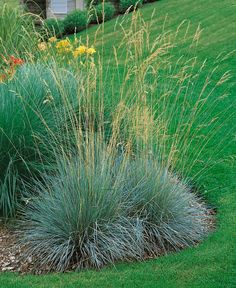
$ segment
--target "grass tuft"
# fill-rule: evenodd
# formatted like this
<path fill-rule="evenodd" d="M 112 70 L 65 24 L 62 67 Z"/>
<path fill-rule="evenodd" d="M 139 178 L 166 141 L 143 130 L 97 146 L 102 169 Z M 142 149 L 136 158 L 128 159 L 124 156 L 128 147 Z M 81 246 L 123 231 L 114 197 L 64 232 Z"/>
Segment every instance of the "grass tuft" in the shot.
<path fill-rule="evenodd" d="M 194 194 L 190 192 L 188 186 L 183 183 L 176 177 L 163 168 L 154 156 L 136 157 L 120 151 L 114 147 L 112 143 L 105 144 L 99 140 L 89 136 L 84 143 L 81 139 L 78 143 L 78 150 L 71 154 L 58 159 L 55 171 L 52 175 L 44 177 L 43 183 L 35 183 L 39 197 L 30 200 L 24 213 L 24 219 L 22 223 L 23 235 L 23 243 L 27 243 L 27 255 L 34 256 L 36 266 L 45 267 L 58 271 L 64 271 L 70 268 L 78 269 L 90 267 L 98 268 L 102 266 L 119 260 L 144 259 L 150 256 L 157 256 L 171 250 L 176 250 L 193 245 L 204 238 L 208 230 L 207 221 L 207 209 Z"/>
<path fill-rule="evenodd" d="M 1 101 L 0 112 L 0 176 L 1 188 L 0 215 L 4 217 L 15 214 L 15 210 L 18 201 L 21 196 L 20 188 L 23 182 L 27 182 L 38 175 L 40 171 L 44 171 L 49 166 L 49 162 L 54 160 L 50 156 L 50 147 L 46 144 L 48 140 L 58 134 L 63 129 L 64 124 L 68 117 L 69 110 L 77 102 L 78 82 L 70 73 L 59 69 L 47 67 L 40 65 L 32 65 L 28 64 L 19 68 L 13 79 L 5 83 L 0 83 L 0 97 Z M 67 98 L 64 98 L 65 90 L 66 88 Z"/>

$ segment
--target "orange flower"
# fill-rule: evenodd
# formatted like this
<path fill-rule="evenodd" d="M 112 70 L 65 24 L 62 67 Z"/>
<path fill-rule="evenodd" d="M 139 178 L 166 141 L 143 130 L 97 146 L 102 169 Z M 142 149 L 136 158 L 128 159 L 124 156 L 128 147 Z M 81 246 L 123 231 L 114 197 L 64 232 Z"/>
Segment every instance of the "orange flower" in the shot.
<path fill-rule="evenodd" d="M 16 66 L 19 65 L 23 65 L 24 64 L 24 60 L 23 60 L 19 58 L 17 58 L 12 55 L 11 57 L 10 55 L 10 60 L 12 64 Z"/>
<path fill-rule="evenodd" d="M 3 82 L 7 77 L 5 74 L 0 74 L 0 82 Z"/>

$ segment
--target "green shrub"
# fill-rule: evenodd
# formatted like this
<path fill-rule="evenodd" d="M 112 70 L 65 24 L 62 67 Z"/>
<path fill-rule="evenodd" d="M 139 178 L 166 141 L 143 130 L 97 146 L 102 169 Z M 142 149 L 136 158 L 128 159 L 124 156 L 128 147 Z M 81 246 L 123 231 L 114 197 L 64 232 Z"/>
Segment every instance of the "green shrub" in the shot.
<path fill-rule="evenodd" d="M 119 0 L 104 0 L 106 1 L 102 0 L 87 0 L 86 3 L 87 8 L 92 8 L 90 7 L 96 6 L 103 3 L 107 3 L 108 2 L 113 3 L 115 4 L 119 2 Z"/>
<path fill-rule="evenodd" d="M 1 193 L 0 200 L 0 216 L 7 217 L 14 215 L 17 202 L 23 197 L 19 193 L 22 182 L 28 182 L 32 181 L 32 177 L 37 176 L 40 171 L 45 170 L 47 165 L 41 166 L 46 161 L 53 160 L 50 156 L 50 150 L 47 142 L 55 134 L 61 134 L 67 118 L 68 109 L 65 103 L 70 103 L 72 109 L 77 97 L 78 86 L 77 81 L 68 73 L 55 68 L 56 73 L 51 69 L 41 65 L 23 65 L 17 72 L 13 79 L 5 83 L 0 84 L 0 154 L 0 189 Z"/>
<path fill-rule="evenodd" d="M 92 7 L 91 9 L 90 18 L 90 23 L 100 23 L 104 21 L 104 22 L 110 20 L 115 14 L 115 8 L 113 4 L 111 3 L 104 3 Z"/>
<path fill-rule="evenodd" d="M 87 8 L 89 8 L 103 3 L 103 1 L 101 0 L 87 0 L 86 3 Z"/>
<path fill-rule="evenodd" d="M 142 6 L 143 1 L 141 0 L 140 1 L 134 0 L 120 0 L 119 9 L 120 13 L 125 13 L 128 9 L 128 11 L 132 11 L 136 8 L 140 8 L 138 7 Z"/>
<path fill-rule="evenodd" d="M 194 244 L 202 238 L 206 231 L 206 209 L 189 190 L 186 185 L 159 165 L 156 157 L 149 157 L 129 156 L 112 148 L 93 138 L 86 137 L 85 146 L 80 140 L 78 150 L 58 158 L 55 173 L 44 177 L 44 185 L 40 182 L 35 186 L 40 196 L 31 201 L 24 212 L 24 219 L 22 225 L 24 243 L 27 243 L 26 256 L 31 255 L 36 256 L 36 265 L 50 265 L 52 270 L 63 271 L 72 267 L 99 267 L 107 263 L 112 263 L 117 260 L 144 259 L 149 255 L 158 255 L 171 249 L 177 249 Z"/>
<path fill-rule="evenodd" d="M 78 32 L 86 28 L 87 22 L 87 13 L 88 12 L 79 10 L 75 10 L 68 14 L 64 20 L 65 30 L 68 33 L 73 33 Z"/>
<path fill-rule="evenodd" d="M 46 19 L 44 22 L 44 28 L 48 37 L 54 37 L 52 36 L 60 37 L 64 34 L 65 26 L 64 28 L 64 23 L 63 21 L 59 19 L 52 18 L 50 19 Z"/>

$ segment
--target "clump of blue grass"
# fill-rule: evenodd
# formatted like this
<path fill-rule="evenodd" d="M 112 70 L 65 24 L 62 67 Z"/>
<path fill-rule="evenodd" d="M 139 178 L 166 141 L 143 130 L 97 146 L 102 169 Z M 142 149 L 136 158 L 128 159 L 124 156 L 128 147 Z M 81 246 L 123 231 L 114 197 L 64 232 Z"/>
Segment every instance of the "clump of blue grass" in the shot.
<path fill-rule="evenodd" d="M 155 155 L 132 155 L 125 151 L 121 152 L 113 145 L 108 144 L 101 140 L 94 140 L 92 136 L 80 142 L 75 152 L 62 154 L 58 157 L 54 172 L 49 175 L 44 175 L 43 180 L 34 184 L 37 190 L 37 197 L 31 199 L 23 213 L 22 227 L 23 231 L 23 243 L 26 243 L 26 256 L 31 255 L 35 260 L 35 265 L 39 267 L 47 267 L 55 271 L 64 271 L 72 268 L 99 267 L 120 260 L 128 260 L 133 259 L 140 260 L 145 259 L 149 256 L 159 255 L 171 250 L 176 250 L 193 245 L 205 237 L 208 227 L 208 213 L 206 207 L 195 194 L 191 192 L 189 186 L 162 166 Z"/>

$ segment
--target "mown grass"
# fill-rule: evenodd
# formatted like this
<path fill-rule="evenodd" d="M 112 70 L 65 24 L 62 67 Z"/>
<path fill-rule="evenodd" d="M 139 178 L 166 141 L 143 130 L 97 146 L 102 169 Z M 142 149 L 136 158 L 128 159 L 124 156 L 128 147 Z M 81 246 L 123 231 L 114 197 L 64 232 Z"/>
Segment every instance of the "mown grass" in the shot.
<path fill-rule="evenodd" d="M 236 222 L 235 211 L 235 192 L 236 188 L 235 161 L 230 155 L 235 155 L 236 150 L 235 139 L 236 132 L 235 118 L 228 120 L 226 129 L 222 130 L 217 139 L 211 142 L 200 157 L 203 162 L 210 158 L 215 165 L 200 179 L 205 196 L 209 202 L 217 207 L 217 230 L 197 247 L 191 248 L 178 253 L 141 263 L 125 263 L 103 269 L 99 272 L 90 270 L 78 273 L 56 274 L 37 276 L 20 276 L 16 274 L 2 274 L 0 278 L 0 287 L 220 287 L 235 287 L 236 283 L 235 276 L 235 226 Z M 208 59 L 208 67 L 212 69 L 218 54 L 222 52 L 227 54 L 236 48 L 236 21 L 235 17 L 236 9 L 235 1 L 231 0 L 220 1 L 202 0 L 195 2 L 188 0 L 165 0 L 143 7 L 142 13 L 146 21 L 150 20 L 153 9 L 156 8 L 156 23 L 153 27 L 151 37 L 155 37 L 162 29 L 162 23 L 167 14 L 169 19 L 166 23 L 166 29 L 174 29 L 185 19 L 191 21 L 190 30 L 195 31 L 200 21 L 203 29 L 198 48 L 192 51 L 187 44 L 179 45 L 173 57 L 173 64 L 180 55 L 188 53 L 188 57 L 197 55 L 200 60 Z M 119 29 L 114 32 L 115 19 L 104 25 L 104 39 L 100 38 L 102 34 L 96 34 L 97 50 L 104 45 L 104 65 L 109 64 L 115 66 L 114 62 L 110 62 L 110 53 L 112 46 L 119 43 L 121 36 Z M 232 72 L 232 80 L 214 93 L 214 97 L 219 97 L 225 88 L 230 95 L 225 103 L 223 109 L 230 105 L 229 114 L 235 108 L 230 106 L 235 101 L 236 95 L 235 83 L 236 79 L 234 72 L 236 64 L 235 53 L 228 57 L 222 62 L 218 73 L 228 70 Z M 228 145 L 225 145 L 220 153 L 214 153 L 214 144 L 221 141 L 222 137 L 229 137 Z M 88 30 L 89 37 L 93 39 L 97 27 Z M 199 148 L 199 142 L 191 145 L 191 153 Z M 193 174 L 204 165 L 199 162 L 194 168 Z M 210 138 L 210 131 L 206 128 L 205 136 Z M 226 120 L 227 114 L 223 115 L 222 122 Z M 196 93 L 199 93 L 200 85 L 196 89 Z M 81 33 L 82 37 L 86 37 L 86 33 Z"/>

